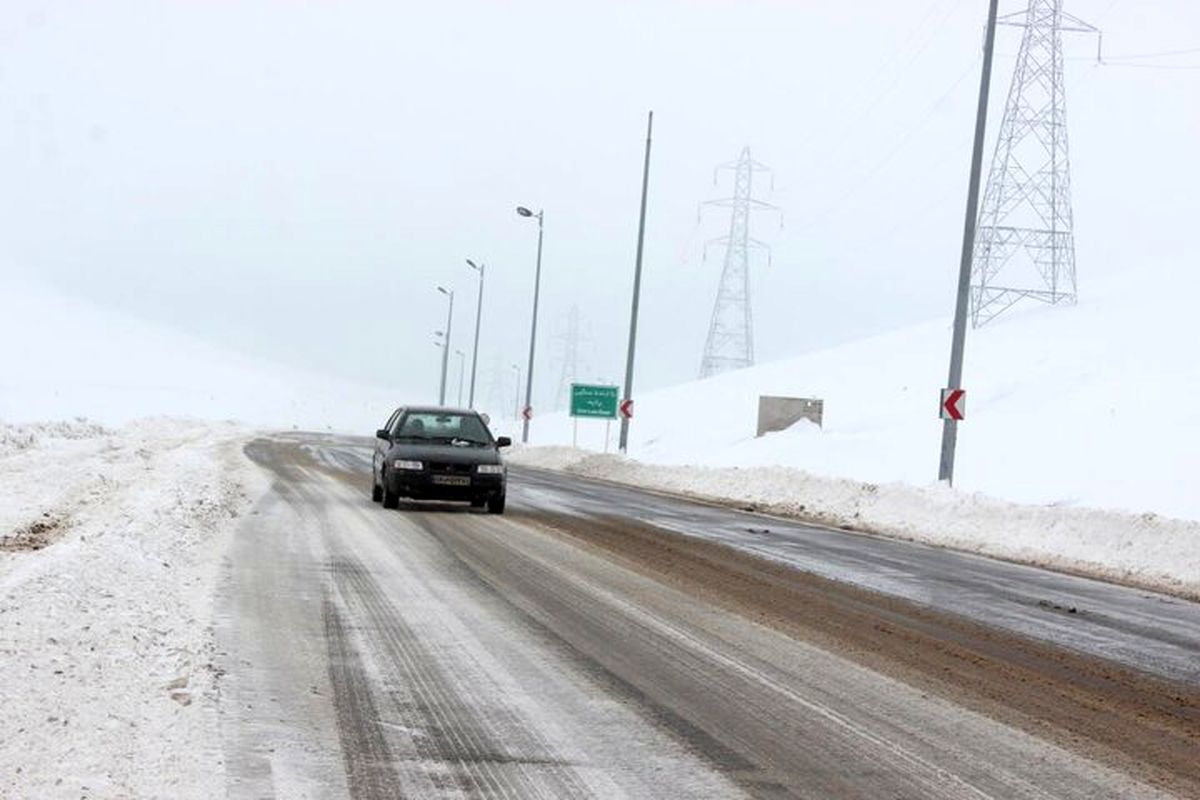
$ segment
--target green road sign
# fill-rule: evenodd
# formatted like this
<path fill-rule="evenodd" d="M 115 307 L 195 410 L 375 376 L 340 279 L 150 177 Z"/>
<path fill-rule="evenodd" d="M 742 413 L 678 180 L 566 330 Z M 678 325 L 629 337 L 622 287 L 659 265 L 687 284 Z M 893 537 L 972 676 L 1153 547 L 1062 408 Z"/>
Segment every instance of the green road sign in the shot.
<path fill-rule="evenodd" d="M 619 386 L 572 384 L 571 391 L 570 416 L 577 417 L 604 419 L 616 419 L 618 414 L 618 406 Z"/>

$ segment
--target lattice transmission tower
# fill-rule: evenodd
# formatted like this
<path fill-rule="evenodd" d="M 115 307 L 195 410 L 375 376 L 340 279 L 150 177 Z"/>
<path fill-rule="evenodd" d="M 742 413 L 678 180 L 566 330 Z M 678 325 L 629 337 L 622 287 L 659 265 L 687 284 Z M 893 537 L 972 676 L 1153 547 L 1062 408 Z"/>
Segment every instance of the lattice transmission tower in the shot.
<path fill-rule="evenodd" d="M 561 410 L 566 407 L 570 394 L 570 387 L 573 382 L 577 382 L 580 376 L 579 360 L 581 339 L 580 312 L 578 306 L 573 304 L 568 313 L 565 332 L 558 337 L 562 343 L 561 367 L 560 378 L 555 403 L 555 410 Z"/>
<path fill-rule="evenodd" d="M 705 256 L 710 245 L 725 244 L 724 263 L 707 336 L 705 348 L 699 374 L 704 378 L 727 371 L 754 365 L 753 320 L 750 289 L 749 253 L 752 248 L 764 249 L 770 259 L 770 246 L 750 236 L 750 218 L 753 211 L 764 210 L 778 211 L 777 207 L 753 198 L 754 173 L 770 172 L 770 168 L 752 159 L 749 147 L 744 147 L 738 160 L 717 166 L 713 183 L 723 169 L 734 172 L 734 191 L 732 197 L 701 203 L 701 210 L 707 206 L 731 208 L 729 231 L 727 235 L 710 240 L 705 246 Z"/>
<path fill-rule="evenodd" d="M 1051 304 L 1073 304 L 1076 300 L 1076 267 L 1064 77 L 1063 33 L 1068 31 L 1098 33 L 1098 29 L 1063 11 L 1063 0 L 1029 0 L 1027 9 L 1001 18 L 997 23 L 1025 29 L 980 210 L 975 244 L 971 292 L 972 327 L 982 326 L 1025 298 Z"/>

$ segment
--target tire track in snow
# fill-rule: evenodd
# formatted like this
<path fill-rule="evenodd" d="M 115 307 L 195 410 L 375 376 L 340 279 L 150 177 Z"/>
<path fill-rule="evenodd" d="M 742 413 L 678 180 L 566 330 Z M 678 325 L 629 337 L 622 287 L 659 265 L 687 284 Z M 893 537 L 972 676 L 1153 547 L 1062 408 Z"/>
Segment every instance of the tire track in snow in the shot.
<path fill-rule="evenodd" d="M 382 685 L 395 688 L 387 692 L 389 706 L 401 722 L 395 729 L 406 733 L 421 762 L 416 765 L 434 786 L 444 790 L 453 786 L 472 798 L 536 798 L 589 797 L 592 793 L 556 753 L 517 712 L 497 703 L 495 698 L 472 693 L 463 684 L 453 681 L 439 663 L 439 657 L 413 632 L 362 563 L 353 558 L 339 557 L 330 564 L 335 582 L 345 598 L 348 611 L 358 619 L 383 678 Z"/>

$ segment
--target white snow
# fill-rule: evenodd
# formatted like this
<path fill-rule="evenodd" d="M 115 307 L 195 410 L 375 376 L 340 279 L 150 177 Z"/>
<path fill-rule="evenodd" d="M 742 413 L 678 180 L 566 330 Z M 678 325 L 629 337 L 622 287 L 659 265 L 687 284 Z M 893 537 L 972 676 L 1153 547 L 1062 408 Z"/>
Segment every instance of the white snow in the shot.
<path fill-rule="evenodd" d="M 1194 490 L 1200 459 L 1200 362 L 1195 353 L 1200 323 L 1192 308 L 1200 280 L 1190 268 L 1152 270 L 1138 265 L 1116 280 L 1085 282 L 1079 306 L 1018 310 L 983 329 L 969 331 L 966 352 L 967 420 L 960 425 L 956 487 L 1024 504 L 1103 508 L 1200 520 L 1200 493 Z M 745 467 L 785 465 L 817 474 L 878 483 L 900 482 L 923 488 L 936 481 L 942 427 L 937 415 L 938 394 L 946 379 L 950 334 L 947 322 L 935 322 L 782 361 L 637 396 L 629 455 L 647 463 Z M 824 398 L 824 428 L 805 425 L 755 439 L 757 403 L 760 394 Z M 566 445 L 572 443 L 572 422 L 562 413 L 535 419 L 530 440 L 536 445 Z M 603 449 L 604 423 L 579 421 L 579 446 L 595 452 Z"/>
<path fill-rule="evenodd" d="M 0 428 L 0 624 L 0 797 L 210 797 L 223 792 L 222 756 L 218 749 L 211 607 L 218 566 L 238 514 L 266 485 L 239 450 L 246 431 L 236 427 L 159 419 L 142 421 L 113 432 L 85 422 Z"/>
<path fill-rule="evenodd" d="M 514 463 L 730 504 L 736 507 L 962 550 L 1119 581 L 1200 599 L 1200 523 L 1166 518 L 1149 513 L 1134 514 L 1086 509 L 1023 505 L 934 485 L 915 487 L 899 483 L 878 484 L 820 476 L 792 468 L 777 467 L 725 468 L 645 464 L 616 455 L 590 454 L 567 447 L 538 447 L 516 450 L 509 458 Z"/>
<path fill-rule="evenodd" d="M 0 315 L 0 420 L 12 423 L 85 417 L 116 425 L 147 416 L 166 415 L 237 421 L 270 428 L 349 432 L 373 431 L 408 394 L 398 387 L 362 385 L 346 379 L 292 369 L 221 348 L 169 328 L 137 320 L 31 283 L 7 278 L 0 282 L 0 297 L 4 297 L 4 313 Z"/>
<path fill-rule="evenodd" d="M 1194 488 L 1200 457 L 1200 362 L 1194 353 L 1198 323 L 1190 304 L 1200 281 L 1191 271 L 1132 269 L 1121 278 L 1087 284 L 1078 307 L 1024 308 L 967 335 L 967 420 L 960 425 L 955 490 L 936 484 L 941 428 L 937 414 L 938 390 L 944 385 L 950 339 L 949 324 L 936 322 L 636 397 L 629 453 L 636 461 L 587 455 L 603 449 L 604 423 L 582 420 L 578 424 L 579 451 L 572 451 L 573 422 L 562 413 L 535 420 L 532 449 L 513 454 L 514 461 L 745 504 L 809 519 L 1109 577 L 1194 595 L 1200 592 L 1200 495 Z M 788 430 L 755 438 L 757 403 L 761 394 L 824 398 L 824 427 L 801 422 Z"/>

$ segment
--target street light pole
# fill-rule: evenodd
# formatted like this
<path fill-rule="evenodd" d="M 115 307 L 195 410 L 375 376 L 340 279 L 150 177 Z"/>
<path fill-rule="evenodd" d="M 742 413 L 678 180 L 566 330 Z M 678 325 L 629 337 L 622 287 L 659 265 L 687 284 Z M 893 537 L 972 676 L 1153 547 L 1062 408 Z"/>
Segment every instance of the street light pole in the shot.
<path fill-rule="evenodd" d="M 484 288 L 485 264 L 476 265 L 471 259 L 466 259 L 467 264 L 479 273 L 479 282 L 477 311 L 472 358 L 472 368 L 468 404 L 472 410 L 475 406 L 475 394 L 478 352 Z"/>
<path fill-rule="evenodd" d="M 434 331 L 435 339 L 433 342 L 436 348 L 444 348 L 444 345 L 440 338 L 444 336 L 444 331 L 436 330 L 438 331 Z M 439 360 L 442 358 L 439 354 Z"/>
<path fill-rule="evenodd" d="M 522 217 L 536 217 L 538 224 L 538 241 L 530 341 L 528 365 L 525 377 L 526 381 L 525 404 L 523 409 L 522 443 L 528 443 L 529 438 L 530 418 L 532 414 L 532 391 L 534 372 L 534 364 L 540 283 L 543 239 L 543 210 L 539 210 L 536 214 L 526 207 L 517 207 L 517 213 Z"/>
<path fill-rule="evenodd" d="M 990 0 L 984 48 L 984 56 L 978 105 L 961 255 L 948 381 L 948 388 L 954 390 L 961 389 L 969 296 L 985 140 L 988 104 L 997 20 L 998 0 Z M 939 472 L 939 480 L 952 485 L 956 450 L 957 421 L 948 417 L 944 419 Z"/>
<path fill-rule="evenodd" d="M 521 369 L 519 365 L 513 363 L 512 369 L 516 371 L 516 391 L 514 397 L 514 420 L 520 419 L 520 402 L 521 380 Z"/>
<path fill-rule="evenodd" d="M 443 349 L 442 358 L 440 387 L 439 392 L 439 406 L 445 406 L 448 361 L 450 349 L 454 298 L 454 292 L 438 285 L 437 290 L 448 297 L 448 314 L 445 334 L 442 345 Z"/>
<path fill-rule="evenodd" d="M 623 399 L 628 403 L 632 400 L 632 392 L 640 291 L 642 268 L 651 148 L 653 117 L 653 111 L 650 111 L 648 117 L 643 176 L 635 266 L 635 270 L 628 349 Z M 622 453 L 627 451 L 630 418 L 622 414 L 619 441 L 619 448 Z"/>
<path fill-rule="evenodd" d="M 460 372 L 458 386 L 457 405 L 460 409 L 462 407 L 464 383 L 465 371 L 465 354 L 463 351 L 455 349 L 455 354 L 460 358 Z"/>

